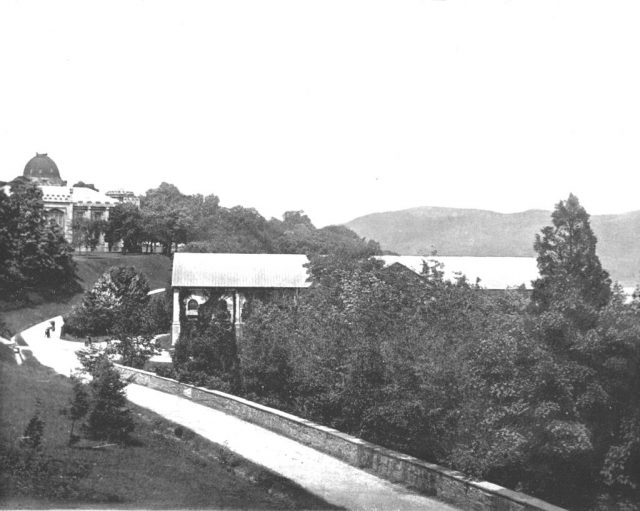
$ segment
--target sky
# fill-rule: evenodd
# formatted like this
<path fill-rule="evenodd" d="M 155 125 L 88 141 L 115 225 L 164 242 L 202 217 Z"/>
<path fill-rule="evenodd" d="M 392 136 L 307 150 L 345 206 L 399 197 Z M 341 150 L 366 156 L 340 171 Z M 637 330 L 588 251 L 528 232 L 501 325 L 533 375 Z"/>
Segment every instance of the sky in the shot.
<path fill-rule="evenodd" d="M 639 210 L 640 127 L 640 4 L 636 1 L 458 0 L 348 1 L 214 0 L 0 1 L 0 181 L 22 174 L 26 162 L 38 152 L 51 155 L 69 185 L 83 179 L 104 191 L 121 187 L 141 194 L 166 180 L 185 193 L 216 194 L 224 206 L 254 207 L 267 218 L 292 210 L 304 210 L 317 226 L 345 222 L 368 213 L 424 206 L 477 208 L 503 212 L 551 208 L 574 192 L 591 215 Z"/>

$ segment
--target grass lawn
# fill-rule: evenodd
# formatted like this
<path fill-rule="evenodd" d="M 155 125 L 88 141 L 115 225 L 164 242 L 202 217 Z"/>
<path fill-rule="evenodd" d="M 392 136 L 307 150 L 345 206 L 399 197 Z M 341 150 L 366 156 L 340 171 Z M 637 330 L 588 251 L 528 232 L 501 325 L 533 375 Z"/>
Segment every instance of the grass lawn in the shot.
<path fill-rule="evenodd" d="M 124 255 L 117 253 L 97 253 L 86 255 L 75 255 L 74 259 L 77 264 L 78 281 L 84 290 L 91 288 L 102 273 L 112 266 L 132 266 L 145 275 L 151 289 L 166 287 L 170 281 L 171 271 L 171 260 L 167 257 L 160 255 Z M 67 313 L 71 308 L 82 300 L 82 292 L 70 297 L 53 301 L 42 301 L 36 296 L 32 305 L 13 310 L 12 304 L 1 302 L 4 297 L 0 296 L 0 316 L 10 332 L 14 334 L 49 318 Z"/>
<path fill-rule="evenodd" d="M 0 508 L 7 508 L 159 508 L 331 509 L 330 505 L 284 479 L 267 471 L 147 410 L 131 405 L 136 423 L 133 446 L 112 446 L 100 449 L 67 446 L 70 422 L 60 411 L 68 405 L 71 394 L 71 381 L 30 358 L 21 366 L 16 366 L 9 348 L 0 345 Z M 38 398 L 40 402 L 40 414 L 45 423 L 43 436 L 44 454 L 54 460 L 68 479 L 70 491 L 61 497 L 53 498 L 47 489 L 29 492 L 19 489 L 19 483 L 3 461 L 8 446 L 16 445 L 30 419 L 35 413 Z M 53 482 L 60 485 L 60 478 Z"/>

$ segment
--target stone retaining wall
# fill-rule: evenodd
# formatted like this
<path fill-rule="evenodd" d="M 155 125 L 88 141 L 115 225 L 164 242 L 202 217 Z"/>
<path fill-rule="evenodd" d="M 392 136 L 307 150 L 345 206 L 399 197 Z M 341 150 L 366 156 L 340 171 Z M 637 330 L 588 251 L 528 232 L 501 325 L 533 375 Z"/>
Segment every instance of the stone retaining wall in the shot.
<path fill-rule="evenodd" d="M 149 372 L 116 365 L 121 374 L 130 382 L 186 398 L 198 403 L 224 412 L 263 427 L 335 457 L 357 467 L 365 469 L 387 480 L 414 488 L 422 493 L 442 499 L 466 509 L 482 511 L 528 511 L 532 510 L 559 511 L 563 509 L 538 499 L 486 482 L 471 481 L 461 473 L 384 448 L 338 431 L 286 413 L 225 393 L 197 387 L 161 377 Z"/>

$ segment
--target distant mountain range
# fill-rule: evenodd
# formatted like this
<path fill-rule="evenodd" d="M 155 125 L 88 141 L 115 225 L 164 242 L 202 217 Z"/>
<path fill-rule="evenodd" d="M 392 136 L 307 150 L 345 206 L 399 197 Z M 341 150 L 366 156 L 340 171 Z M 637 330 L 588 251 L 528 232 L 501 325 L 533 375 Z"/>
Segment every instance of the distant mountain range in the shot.
<path fill-rule="evenodd" d="M 430 207 L 421 207 L 406 210 L 376 213 L 357 218 L 345 224 L 361 236 L 378 241 L 384 249 L 403 255 L 429 255 L 435 250 L 440 256 L 536 256 L 533 247 L 535 235 L 545 226 L 551 224 L 551 211 L 532 210 L 516 213 L 506 214 L 483 210 Z M 592 215 L 591 224 L 598 239 L 598 253 L 604 266 L 615 280 L 626 286 L 634 286 L 640 282 L 640 210 L 628 213 L 615 215 Z"/>

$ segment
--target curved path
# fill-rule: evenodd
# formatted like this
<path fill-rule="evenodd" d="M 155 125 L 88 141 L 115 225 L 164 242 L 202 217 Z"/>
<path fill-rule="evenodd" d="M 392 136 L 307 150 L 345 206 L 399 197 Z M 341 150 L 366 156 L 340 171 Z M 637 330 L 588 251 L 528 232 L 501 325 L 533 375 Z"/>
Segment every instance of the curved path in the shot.
<path fill-rule="evenodd" d="M 354 510 L 435 510 L 452 511 L 458 508 L 410 491 L 403 487 L 379 478 L 336 459 L 292 440 L 234 417 L 182 398 L 131 383 L 127 388 L 127 396 L 130 401 L 155 412 L 174 422 L 184 425 L 198 434 L 216 443 L 224 445 L 245 458 L 270 469 L 293 481 L 332 504 Z M 82 343 L 59 340 L 62 317 L 52 318 L 57 328 L 48 339 L 44 332 L 50 321 L 43 322 L 22 332 L 22 336 L 40 362 L 67 376 L 80 367 L 74 352 L 83 347 Z"/>

